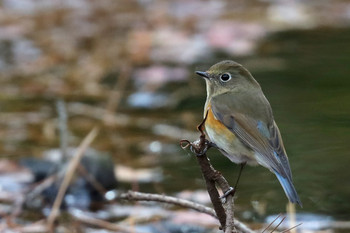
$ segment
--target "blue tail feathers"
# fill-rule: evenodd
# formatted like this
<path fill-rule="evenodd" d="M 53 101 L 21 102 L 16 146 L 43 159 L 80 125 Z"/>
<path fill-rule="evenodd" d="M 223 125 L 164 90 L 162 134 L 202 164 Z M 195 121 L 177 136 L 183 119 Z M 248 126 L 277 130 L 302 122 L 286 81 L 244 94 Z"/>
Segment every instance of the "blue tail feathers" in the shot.
<path fill-rule="evenodd" d="M 297 193 L 291 180 L 286 177 L 284 177 L 277 172 L 275 172 L 275 174 L 277 177 L 285 192 L 290 202 L 299 204 L 300 207 L 302 207 L 302 204 Z"/>

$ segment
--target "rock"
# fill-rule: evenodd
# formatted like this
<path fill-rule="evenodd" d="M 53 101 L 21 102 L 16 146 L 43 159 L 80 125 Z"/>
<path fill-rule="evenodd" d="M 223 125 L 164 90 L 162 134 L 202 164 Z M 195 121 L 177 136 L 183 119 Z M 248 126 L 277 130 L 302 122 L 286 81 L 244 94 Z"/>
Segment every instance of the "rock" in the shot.
<path fill-rule="evenodd" d="M 34 182 L 38 182 L 44 179 L 55 172 L 58 166 L 59 165 L 49 161 L 38 158 L 22 158 L 19 163 L 23 166 L 27 168 L 31 171 L 34 176 Z"/>
<path fill-rule="evenodd" d="M 115 189 L 118 183 L 114 174 L 114 163 L 112 159 L 108 154 L 102 153 L 96 150 L 89 148 L 82 159 L 81 164 L 89 175 L 95 179 L 105 190 Z M 72 206 L 82 208 L 82 209 L 90 207 L 91 203 L 104 200 L 103 196 L 88 180 L 84 174 L 77 171 L 75 171 L 75 175 L 76 175 L 68 189 L 64 199 L 63 208 Z M 59 149 L 52 149 L 44 153 L 44 159 L 32 158 L 28 158 L 22 159 L 20 163 L 31 171 L 35 178 L 36 182 L 44 179 L 58 171 L 58 169 L 64 169 L 67 165 L 61 165 L 62 160 L 62 156 Z M 42 192 L 44 200 L 51 206 L 55 199 L 58 191 L 61 184 L 61 180 L 54 183 Z M 68 148 L 68 156 L 71 157 L 74 153 L 76 149 L 74 148 Z"/>

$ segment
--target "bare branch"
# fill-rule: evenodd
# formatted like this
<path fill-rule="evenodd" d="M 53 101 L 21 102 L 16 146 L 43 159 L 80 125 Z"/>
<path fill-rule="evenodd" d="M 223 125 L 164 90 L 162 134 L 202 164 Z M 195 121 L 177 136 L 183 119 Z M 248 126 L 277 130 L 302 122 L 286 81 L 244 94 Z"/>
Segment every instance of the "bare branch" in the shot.
<path fill-rule="evenodd" d="M 286 218 L 285 215 L 281 220 L 270 233 L 273 233 L 282 223 Z"/>
<path fill-rule="evenodd" d="M 218 172 L 217 174 L 215 170 L 214 171 L 208 159 L 205 154 L 204 155 L 196 157 L 201 169 L 203 176 L 205 180 L 207 189 L 212 203 L 219 220 L 222 228 L 225 229 L 226 221 L 226 214 L 221 201 L 219 197 L 219 194 L 215 184 L 216 177 L 218 176 Z"/>
<path fill-rule="evenodd" d="M 270 227 L 277 219 L 281 217 L 282 214 L 281 213 L 278 215 L 277 216 L 264 230 L 260 233 L 264 233 L 269 227 L 270 229 Z"/>
<path fill-rule="evenodd" d="M 52 208 L 50 215 L 48 217 L 48 228 L 51 229 L 59 211 L 59 209 L 66 191 L 77 167 L 84 153 L 88 146 L 89 146 L 96 136 L 98 131 L 95 127 L 84 139 L 76 151 L 74 156 L 71 160 L 68 166 L 67 171 L 60 187 Z"/>
<path fill-rule="evenodd" d="M 294 229 L 300 226 L 301 225 L 303 224 L 301 223 L 298 224 L 292 227 L 281 232 L 281 233 L 285 233 L 289 232 Z"/>
<path fill-rule="evenodd" d="M 140 201 L 152 201 L 159 202 L 168 203 L 195 210 L 199 212 L 205 213 L 214 217 L 214 218 L 218 218 L 217 217 L 214 210 L 210 208 L 200 204 L 186 200 L 169 196 L 156 194 L 143 193 L 139 192 L 129 191 L 127 193 L 123 193 L 116 196 L 114 200 L 119 200 Z"/>
<path fill-rule="evenodd" d="M 234 210 L 233 212 L 234 199 L 232 195 L 229 195 L 227 198 L 226 203 L 227 201 L 226 210 L 226 226 L 225 233 L 237 232 L 234 225 L 234 215 L 233 217 Z"/>
<path fill-rule="evenodd" d="M 214 217 L 218 219 L 216 215 L 214 210 L 210 208 L 200 204 L 190 201 L 182 199 L 164 195 L 144 193 L 131 191 L 126 192 L 128 193 L 122 193 L 117 195 L 113 200 L 117 200 L 140 201 L 151 201 L 167 203 L 177 205 L 183 207 L 192 209 L 202 213 L 205 213 Z M 240 232 L 245 233 L 254 233 L 254 231 L 250 229 L 244 224 L 238 220 L 234 218 L 234 227 L 238 229 Z"/>
<path fill-rule="evenodd" d="M 234 214 L 233 205 L 234 201 L 233 196 L 234 193 L 229 191 L 232 189 L 225 178 L 223 177 L 221 173 L 214 169 L 206 155 L 208 149 L 214 145 L 207 140 L 204 132 L 204 126 L 208 113 L 208 111 L 206 115 L 201 124 L 197 128 L 201 134 L 199 139 L 192 143 L 187 140 L 181 140 L 180 144 L 183 149 L 188 148 L 196 155 L 197 160 L 202 172 L 210 198 L 219 221 L 221 225 L 221 229 L 223 229 L 225 233 L 240 232 L 247 232 L 251 233 L 255 231 L 250 229 L 246 226 L 234 218 Z M 218 185 L 225 195 L 226 201 L 224 204 L 220 199 L 216 184 Z"/>
<path fill-rule="evenodd" d="M 123 226 L 115 224 L 99 219 L 94 218 L 90 216 L 89 216 L 82 211 L 76 210 L 78 211 L 71 212 L 71 215 L 77 220 L 86 224 L 95 226 L 100 228 L 105 229 L 112 231 L 123 233 L 130 233 L 135 232 L 134 229 L 131 229 L 125 226 Z"/>

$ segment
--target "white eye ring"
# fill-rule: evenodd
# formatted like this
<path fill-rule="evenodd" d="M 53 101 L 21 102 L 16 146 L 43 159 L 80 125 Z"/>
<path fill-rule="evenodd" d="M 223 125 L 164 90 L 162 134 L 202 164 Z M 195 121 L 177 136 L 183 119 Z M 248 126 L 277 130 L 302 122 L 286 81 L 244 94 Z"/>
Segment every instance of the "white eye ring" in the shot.
<path fill-rule="evenodd" d="M 223 82 L 227 82 L 232 78 L 230 74 L 229 73 L 225 73 L 220 76 L 220 80 Z"/>

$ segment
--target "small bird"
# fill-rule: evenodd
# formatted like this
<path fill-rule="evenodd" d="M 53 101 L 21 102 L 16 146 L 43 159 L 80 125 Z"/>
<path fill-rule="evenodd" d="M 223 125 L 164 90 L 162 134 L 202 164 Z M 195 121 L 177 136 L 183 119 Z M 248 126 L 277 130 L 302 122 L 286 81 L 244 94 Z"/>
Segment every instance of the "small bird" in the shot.
<path fill-rule="evenodd" d="M 240 64 L 230 60 L 226 60 L 213 65 L 207 72 L 196 71 L 197 74 L 204 78 L 206 82 L 207 96 L 204 111 L 205 130 L 211 142 L 215 144 L 219 151 L 234 163 L 241 164 L 241 170 L 245 164 L 254 165 L 260 164 L 268 169 L 276 175 L 284 190 L 290 202 L 302 205 L 297 193 L 292 182 L 292 175 L 288 159 L 279 130 L 275 122 L 270 104 L 264 95 L 260 86 L 247 69 Z"/>

